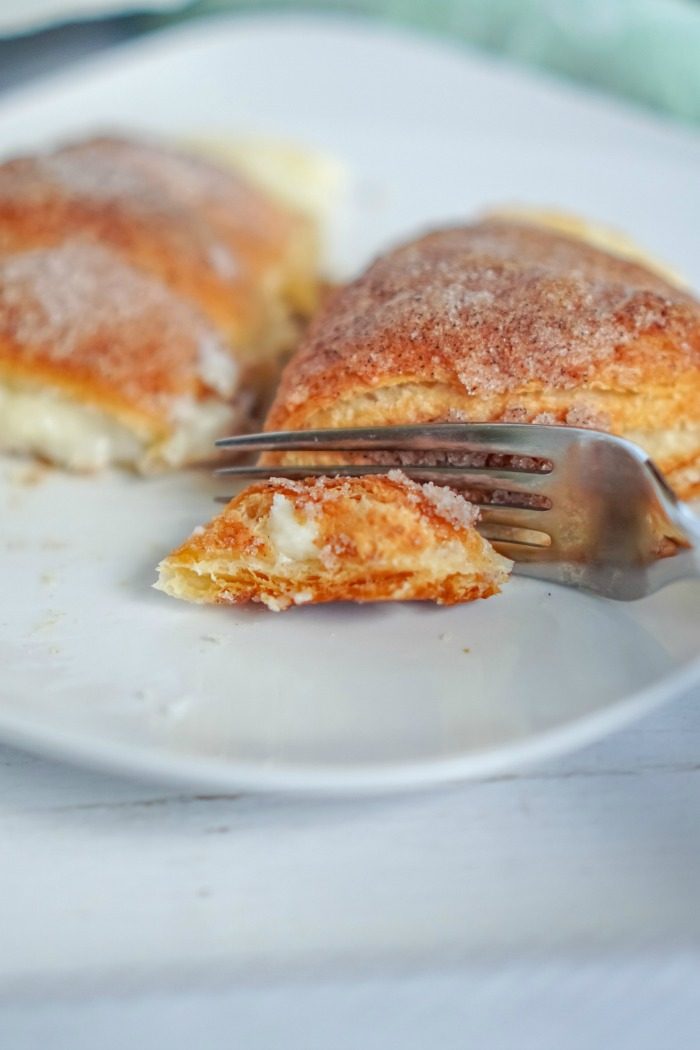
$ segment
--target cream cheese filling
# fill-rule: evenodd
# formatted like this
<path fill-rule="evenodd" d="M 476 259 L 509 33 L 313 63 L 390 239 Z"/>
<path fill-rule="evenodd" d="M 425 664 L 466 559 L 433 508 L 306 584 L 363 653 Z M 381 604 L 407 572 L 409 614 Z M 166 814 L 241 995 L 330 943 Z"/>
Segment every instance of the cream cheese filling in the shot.
<path fill-rule="evenodd" d="M 212 399 L 202 401 L 191 398 L 179 399 L 171 413 L 173 421 L 173 429 L 170 435 L 149 450 L 139 468 L 146 472 L 164 466 L 178 466 L 185 463 L 211 458 L 214 453 L 214 441 L 228 432 L 234 432 L 241 413 L 233 404 Z"/>
<path fill-rule="evenodd" d="M 74 470 L 96 470 L 113 463 L 134 464 L 143 453 L 144 441 L 114 418 L 99 410 L 44 388 L 17 387 L 0 384 L 0 448 L 10 451 L 32 453 Z"/>
<path fill-rule="evenodd" d="M 233 427 L 235 411 L 229 404 L 212 399 L 203 403 L 186 397 L 177 402 L 173 414 L 173 428 L 166 438 L 154 442 L 150 434 L 132 429 L 107 412 L 49 388 L 0 383 L 0 449 L 39 456 L 71 470 L 94 471 L 114 465 L 131 467 L 144 472 L 200 459 L 212 453 L 214 440 L 229 427 Z"/>
<path fill-rule="evenodd" d="M 276 553 L 278 564 L 282 565 L 313 558 L 319 559 L 320 553 L 315 541 L 318 537 L 318 526 L 309 516 L 302 521 L 298 520 L 293 503 L 286 497 L 275 492 L 268 515 L 267 524 L 267 533 Z"/>

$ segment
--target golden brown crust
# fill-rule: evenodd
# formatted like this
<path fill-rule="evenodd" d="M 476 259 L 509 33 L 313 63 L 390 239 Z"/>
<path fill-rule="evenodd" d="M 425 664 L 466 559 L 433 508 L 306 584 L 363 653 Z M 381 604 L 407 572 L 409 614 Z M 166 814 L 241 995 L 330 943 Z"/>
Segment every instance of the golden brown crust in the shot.
<path fill-rule="evenodd" d="M 30 385 L 61 391 L 81 403 L 92 405 L 115 415 L 130 426 L 156 434 L 166 434 L 181 404 L 209 399 L 230 400 L 236 387 L 236 368 L 221 337 L 200 314 L 154 278 L 132 268 L 98 244 L 75 241 L 53 248 L 20 253 L 0 260 L 0 380 L 12 384 Z"/>
<path fill-rule="evenodd" d="M 305 312 L 313 306 L 315 291 L 315 234 L 311 223 L 273 201 L 238 176 L 209 162 L 152 144 L 107 137 L 86 140 L 42 156 L 18 158 L 0 166 L 0 254 L 59 244 L 67 238 L 91 239 L 110 247 L 131 265 L 155 276 L 193 303 L 222 330 L 242 354 L 278 337 L 269 324 L 282 324 L 284 318 L 269 316 L 276 308 Z"/>
<path fill-rule="evenodd" d="M 191 601 L 229 603 L 260 601 L 275 609 L 331 601 L 432 600 L 445 605 L 495 594 L 506 578 L 511 564 L 496 554 L 474 529 L 475 510 L 453 491 L 411 482 L 397 471 L 388 476 L 371 476 L 351 479 L 329 478 L 292 482 L 279 479 L 253 485 L 232 500 L 223 512 L 161 563 L 158 587 L 171 595 Z M 297 531 L 280 533 L 280 523 Z"/>
<path fill-rule="evenodd" d="M 299 351 L 288 366 L 266 424 L 268 429 L 302 429 L 317 426 L 370 425 L 442 420 L 537 421 L 589 426 L 618 433 L 663 429 L 698 430 L 697 458 L 700 465 L 700 306 L 696 300 L 645 267 L 547 229 L 511 220 L 490 219 L 471 226 L 434 232 L 382 256 L 359 279 L 335 293 L 313 323 Z M 674 470 L 678 454 L 661 455 L 661 469 Z M 693 461 L 696 451 L 682 453 Z"/>

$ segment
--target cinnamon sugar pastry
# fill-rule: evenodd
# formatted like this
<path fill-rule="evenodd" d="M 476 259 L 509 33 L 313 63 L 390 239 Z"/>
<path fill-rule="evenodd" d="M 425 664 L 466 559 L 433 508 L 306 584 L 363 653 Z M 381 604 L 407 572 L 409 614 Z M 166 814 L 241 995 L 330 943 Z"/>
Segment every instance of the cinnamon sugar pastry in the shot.
<path fill-rule="evenodd" d="M 34 248 L 55 246 L 68 239 L 88 239 L 110 248 L 126 263 L 157 278 L 196 307 L 226 336 L 239 363 L 253 371 L 266 370 L 266 363 L 293 344 L 297 334 L 296 316 L 309 314 L 315 305 L 317 252 L 315 224 L 309 218 L 296 214 L 238 175 L 203 159 L 155 144 L 114 137 L 100 137 L 78 142 L 48 153 L 14 159 L 0 165 L 0 254 L 5 255 Z"/>
<path fill-rule="evenodd" d="M 236 426 L 236 410 L 233 398 L 238 383 L 237 366 L 220 334 L 192 307 L 156 279 L 124 263 L 117 255 L 93 242 L 69 241 L 58 247 L 28 251 L 0 259 L 0 449 L 36 454 L 68 468 L 90 470 L 117 463 L 145 471 L 178 465 L 210 455 L 213 439 Z"/>
<path fill-rule="evenodd" d="M 232 500 L 220 515 L 193 535 L 160 564 L 157 588 L 172 596 L 193 602 L 220 603 L 262 602 L 275 612 L 296 605 L 336 601 L 429 600 L 448 605 L 495 594 L 507 578 L 511 563 L 493 550 L 474 528 L 478 513 L 464 498 L 448 489 L 414 483 L 396 470 L 387 475 L 294 481 L 279 479 L 252 485 Z"/>
<path fill-rule="evenodd" d="M 504 421 L 560 423 L 606 430 L 637 442 L 649 452 L 681 497 L 700 495 L 700 304 L 694 298 L 639 262 L 617 256 L 570 236 L 521 221 L 493 218 L 473 225 L 430 233 L 383 255 L 362 276 L 333 295 L 312 324 L 303 343 L 287 367 L 267 421 L 268 430 L 400 424 L 434 421 Z M 308 453 L 267 454 L 265 462 L 309 463 Z"/>

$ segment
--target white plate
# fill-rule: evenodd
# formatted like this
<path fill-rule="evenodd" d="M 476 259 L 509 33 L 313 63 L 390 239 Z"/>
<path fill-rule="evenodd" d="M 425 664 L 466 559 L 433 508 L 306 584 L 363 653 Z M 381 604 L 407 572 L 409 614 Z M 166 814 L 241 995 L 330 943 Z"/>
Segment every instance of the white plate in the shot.
<path fill-rule="evenodd" d="M 501 597 L 449 611 L 420 605 L 307 608 L 276 616 L 259 609 L 201 609 L 174 602 L 149 589 L 156 560 L 211 512 L 215 483 L 202 472 L 146 482 L 116 475 L 94 480 L 49 474 L 37 484 L 26 484 L 26 467 L 6 459 L 1 468 L 2 546 L 0 550 L 0 734 L 4 739 L 86 763 L 217 788 L 344 792 L 425 785 L 512 767 L 515 763 L 579 745 L 641 713 L 700 678 L 700 589 L 690 581 L 634 605 L 622 605 L 516 578 Z M 700 145 L 688 135 L 499 66 L 361 23 L 296 17 L 203 24 L 149 40 L 8 100 L 0 110 L 0 145 L 4 151 L 109 123 L 180 133 L 214 129 L 290 136 L 339 155 L 348 165 L 352 183 L 347 218 L 333 233 L 332 255 L 347 272 L 398 235 L 505 199 L 568 207 L 630 230 L 700 284 L 697 221 Z"/>

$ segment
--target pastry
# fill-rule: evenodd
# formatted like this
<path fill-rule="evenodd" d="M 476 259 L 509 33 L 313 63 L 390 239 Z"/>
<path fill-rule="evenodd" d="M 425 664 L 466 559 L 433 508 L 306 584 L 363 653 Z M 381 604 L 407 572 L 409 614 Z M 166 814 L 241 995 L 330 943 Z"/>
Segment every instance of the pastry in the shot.
<path fill-rule="evenodd" d="M 270 361 L 292 346 L 298 333 L 296 318 L 310 313 L 316 302 L 317 245 L 314 222 L 280 203 L 238 175 L 207 160 L 152 143 L 112 137 L 87 139 L 46 153 L 14 159 L 0 165 L 0 251 L 2 255 L 60 244 L 67 239 L 90 239 L 114 250 L 124 262 L 157 278 L 198 308 L 225 336 L 239 362 L 252 374 L 268 374 Z"/>
<path fill-rule="evenodd" d="M 298 605 L 335 601 L 429 600 L 446 605 L 496 594 L 507 577 L 512 563 L 495 552 L 475 529 L 478 511 L 461 496 L 446 488 L 413 482 L 397 470 L 385 475 L 293 481 L 277 479 L 252 485 L 232 500 L 220 514 L 161 562 L 156 587 L 172 596 L 194 602 L 219 603 L 261 602 L 275 611 Z"/>
<path fill-rule="evenodd" d="M 383 255 L 363 275 L 330 297 L 287 367 L 266 424 L 268 430 L 400 424 L 434 421 L 502 421 L 556 423 L 601 429 L 631 439 L 647 450 L 682 497 L 700 494 L 700 304 L 692 296 L 647 267 L 551 229 L 520 221 L 492 218 L 472 225 L 432 232 Z M 295 453 L 265 455 L 267 464 L 320 462 L 319 454 Z M 326 456 L 322 462 L 377 460 L 377 455 Z"/>
<path fill-rule="evenodd" d="M 236 427 L 237 415 L 234 398 L 238 382 L 238 368 L 221 336 L 199 312 L 154 277 L 130 266 L 111 251 L 91 241 L 67 241 L 59 246 L 16 253 L 0 260 L 0 449 L 34 454 L 71 469 L 92 470 L 116 463 L 147 471 L 178 465 L 210 455 L 214 438 Z"/>

